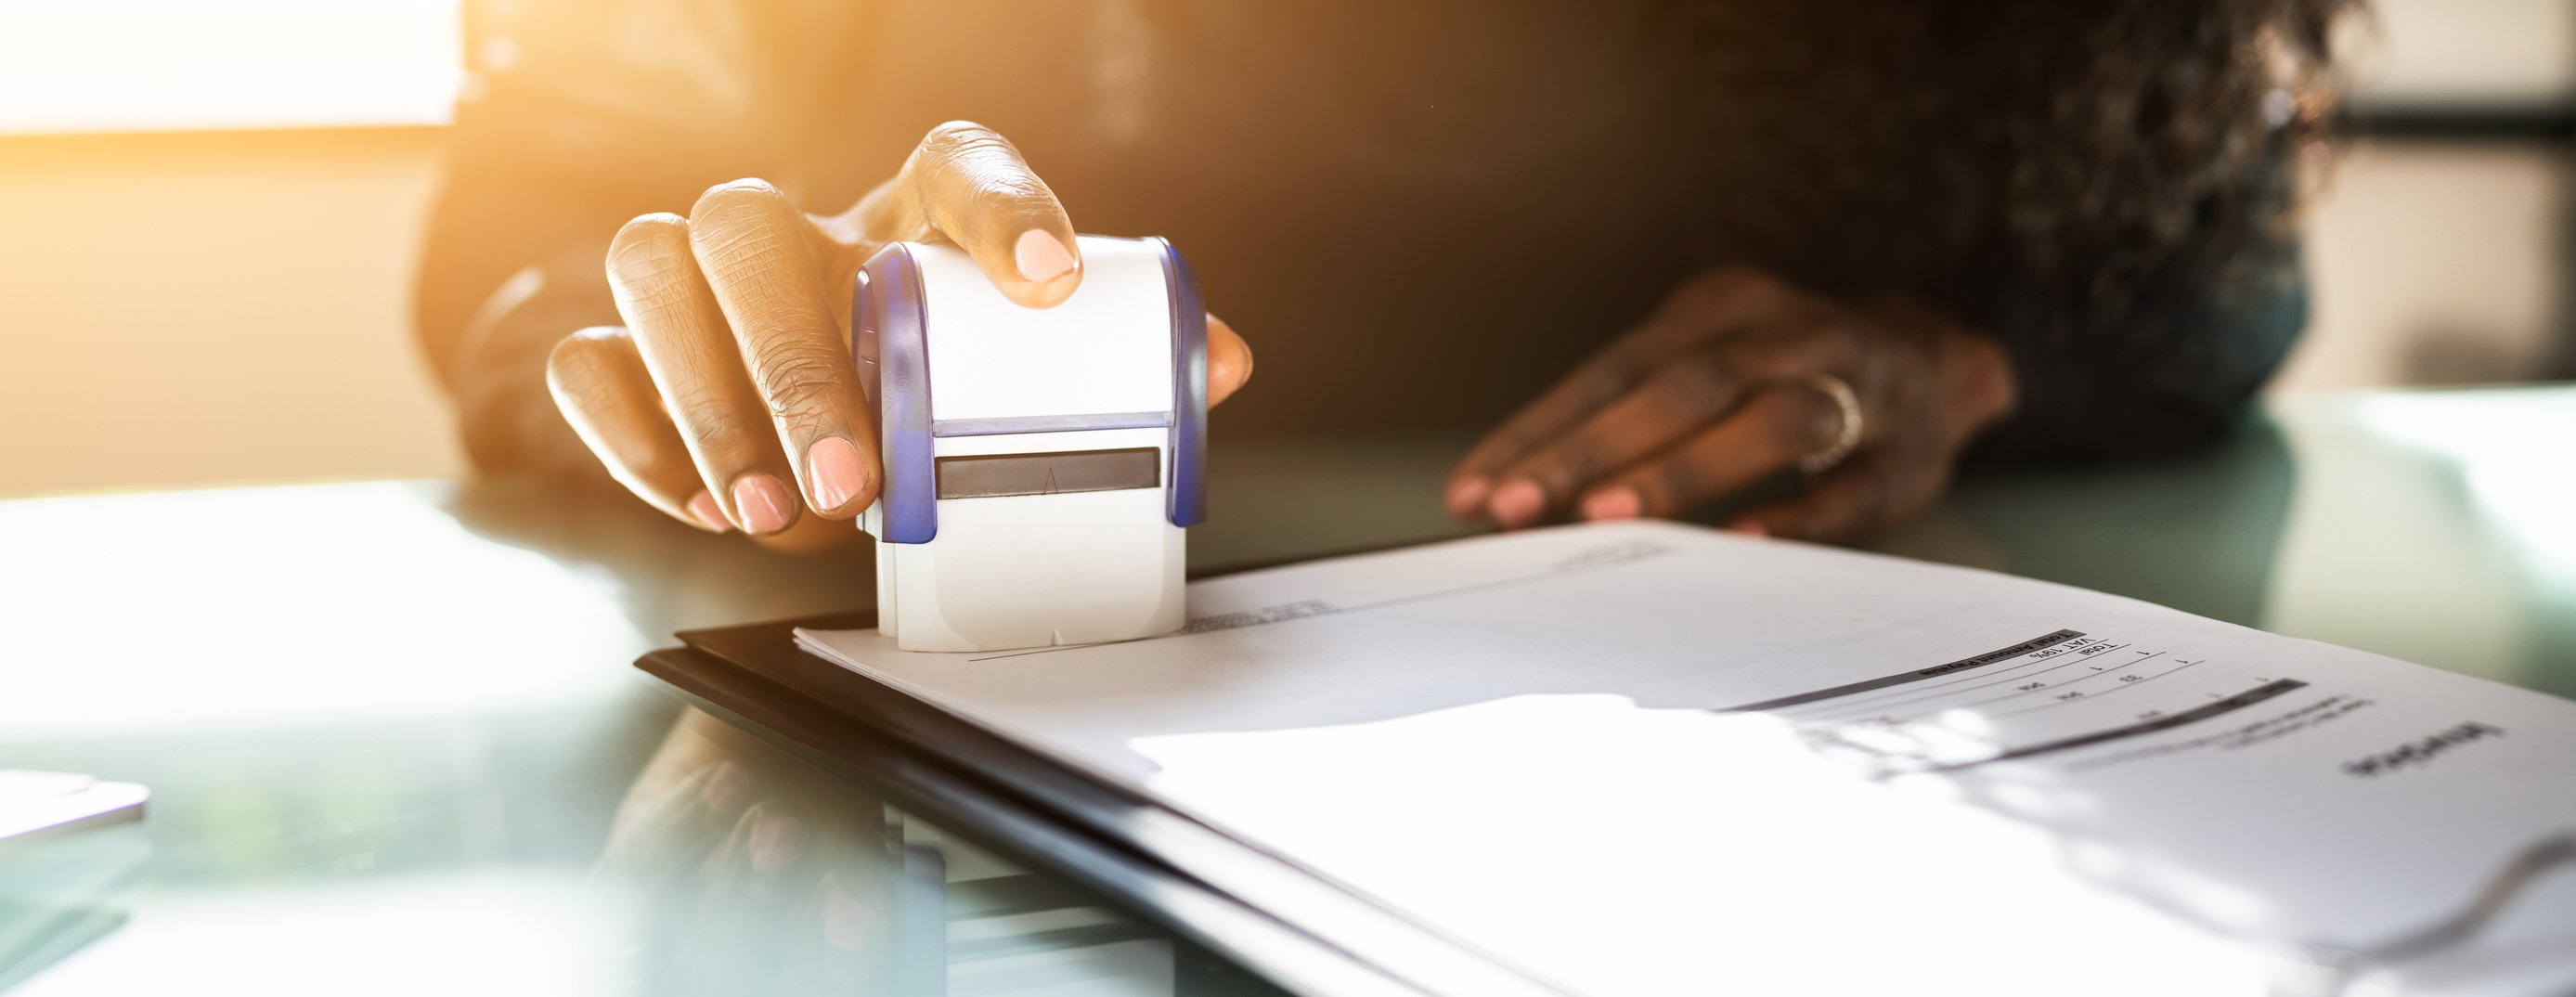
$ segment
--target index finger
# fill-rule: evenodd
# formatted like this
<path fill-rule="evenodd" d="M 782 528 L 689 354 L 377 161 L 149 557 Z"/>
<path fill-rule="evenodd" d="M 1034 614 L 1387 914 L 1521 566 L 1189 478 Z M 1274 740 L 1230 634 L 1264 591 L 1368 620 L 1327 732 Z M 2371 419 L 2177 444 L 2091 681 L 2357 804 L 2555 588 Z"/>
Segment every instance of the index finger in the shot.
<path fill-rule="evenodd" d="M 893 185 L 894 203 L 878 206 L 901 216 L 891 228 L 900 231 L 936 231 L 966 251 L 996 288 L 1013 301 L 1026 307 L 1048 307 L 1066 300 L 1080 284 L 1081 266 L 1073 225 L 1053 191 L 1033 171 L 1015 146 L 989 128 L 970 122 L 952 121 L 933 128 L 909 157 Z"/>

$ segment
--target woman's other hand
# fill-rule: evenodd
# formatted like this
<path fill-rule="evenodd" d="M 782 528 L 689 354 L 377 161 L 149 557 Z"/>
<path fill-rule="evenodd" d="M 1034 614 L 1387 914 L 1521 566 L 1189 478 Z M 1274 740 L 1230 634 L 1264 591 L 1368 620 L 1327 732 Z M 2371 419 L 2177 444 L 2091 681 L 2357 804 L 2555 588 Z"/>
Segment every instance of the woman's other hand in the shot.
<path fill-rule="evenodd" d="M 1517 529 L 1567 515 L 1593 520 L 1680 515 L 1822 456 L 1833 464 L 1817 468 L 1802 493 L 1747 510 L 1729 523 L 1732 528 L 1807 539 L 1845 539 L 1911 515 L 1940 495 L 1963 448 L 2012 409 L 2016 392 L 2009 357 L 1992 341 L 1913 308 L 1854 308 L 1811 295 L 1760 272 L 1726 267 L 1704 273 L 1680 287 L 1643 326 L 1621 338 L 1487 436 L 1453 472 L 1445 500 L 1451 515 Z M 1857 439 L 1845 440 L 1846 414 L 1836 385 L 1847 385 L 1860 415 Z"/>
<path fill-rule="evenodd" d="M 607 255 L 608 277 L 624 325 L 581 329 L 556 346 L 548 364 L 548 383 L 562 413 L 610 473 L 635 494 L 674 517 L 714 532 L 737 528 L 759 537 L 826 539 L 846 532 L 815 530 L 826 521 L 852 519 L 873 501 L 879 488 L 878 434 L 854 372 L 844 333 L 851 281 L 869 256 L 886 243 L 942 237 L 967 251 L 1001 294 L 1026 307 L 1051 307 L 1073 294 L 1083 276 L 1074 226 L 1054 194 L 1004 137 L 973 123 L 953 122 L 931 129 L 897 174 L 837 216 L 806 214 L 773 184 L 752 178 L 706 190 L 686 216 L 660 212 L 632 219 L 619 231 Z M 1209 397 L 1212 405 L 1242 386 L 1252 367 L 1247 345 L 1229 326 L 1209 318 Z"/>

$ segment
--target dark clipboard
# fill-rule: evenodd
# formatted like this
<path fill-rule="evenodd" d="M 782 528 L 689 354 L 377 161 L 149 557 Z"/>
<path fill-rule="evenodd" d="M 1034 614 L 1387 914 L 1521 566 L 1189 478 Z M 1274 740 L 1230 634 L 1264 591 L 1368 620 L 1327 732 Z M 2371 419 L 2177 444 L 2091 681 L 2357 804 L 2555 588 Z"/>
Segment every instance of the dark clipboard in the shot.
<path fill-rule="evenodd" d="M 1564 991 L 1191 818 L 1074 771 L 946 712 L 794 647 L 795 628 L 851 629 L 875 626 L 873 610 L 679 633 L 686 647 L 650 651 L 635 664 L 718 716 L 880 791 L 893 803 L 1006 855 L 1055 872 L 1195 944 L 1292 991 L 1319 994 L 1560 994 Z"/>

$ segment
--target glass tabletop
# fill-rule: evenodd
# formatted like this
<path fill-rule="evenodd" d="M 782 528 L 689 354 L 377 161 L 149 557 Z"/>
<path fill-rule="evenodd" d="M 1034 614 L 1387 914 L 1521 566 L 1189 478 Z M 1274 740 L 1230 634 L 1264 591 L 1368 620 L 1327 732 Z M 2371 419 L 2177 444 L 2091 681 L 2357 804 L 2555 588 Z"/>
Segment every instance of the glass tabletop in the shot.
<path fill-rule="evenodd" d="M 84 772 L 152 787 L 143 822 L 0 845 L 0 986 L 22 994 L 121 992 L 249 980 L 270 991 L 798 992 L 1144 994 L 1272 992 L 1147 915 L 1116 909 L 966 828 L 888 806 L 870 789 L 692 709 L 628 662 L 685 629 L 848 609 L 871 599 L 864 553 L 792 559 L 669 525 L 636 505 L 553 494 L 535 482 L 365 482 L 0 502 L 0 596 L 11 630 L 0 668 L 0 767 Z M 1876 544 L 1900 553 L 2079 584 L 2545 690 L 2576 695 L 2576 449 L 2576 389 L 2366 394 L 2287 405 L 2224 452 L 2168 465 L 1975 477 L 1932 514 Z M 1437 511 L 1438 484 L 1464 440 L 1220 441 L 1212 460 L 1212 522 L 1192 533 L 1192 562 L 1205 566 L 1268 561 L 1459 534 Z"/>

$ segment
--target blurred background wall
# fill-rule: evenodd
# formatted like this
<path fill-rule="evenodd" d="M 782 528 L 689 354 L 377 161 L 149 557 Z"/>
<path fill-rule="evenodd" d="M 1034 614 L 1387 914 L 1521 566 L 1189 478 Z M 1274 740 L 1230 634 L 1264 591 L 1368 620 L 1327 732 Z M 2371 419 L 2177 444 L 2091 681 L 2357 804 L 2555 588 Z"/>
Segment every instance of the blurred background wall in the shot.
<path fill-rule="evenodd" d="M 443 405 L 416 359 L 408 331 L 409 282 L 460 59 L 456 0 L 0 0 L 0 495 L 206 483 L 448 474 L 462 467 Z"/>
<path fill-rule="evenodd" d="M 0 0 L 0 495 L 228 482 L 452 474 L 462 467 L 442 402 L 415 357 L 406 326 L 408 285 L 459 55 L 455 0 Z M 2317 323 L 2273 390 L 2294 393 L 2395 385 L 2490 382 L 2568 376 L 2569 170 L 2576 134 L 2576 5 L 2562 0 L 2383 0 L 2356 67 L 2358 137 L 2310 220 Z"/>
<path fill-rule="evenodd" d="M 2576 159 L 2576 9 L 2566 0 L 2370 0 L 2377 16 L 2357 40 L 2350 110 L 2357 134 L 2308 219 L 2316 322 L 2272 389 L 2277 393 L 2420 384 L 2481 383 L 2570 376 L 2567 302 L 2570 166 Z"/>

